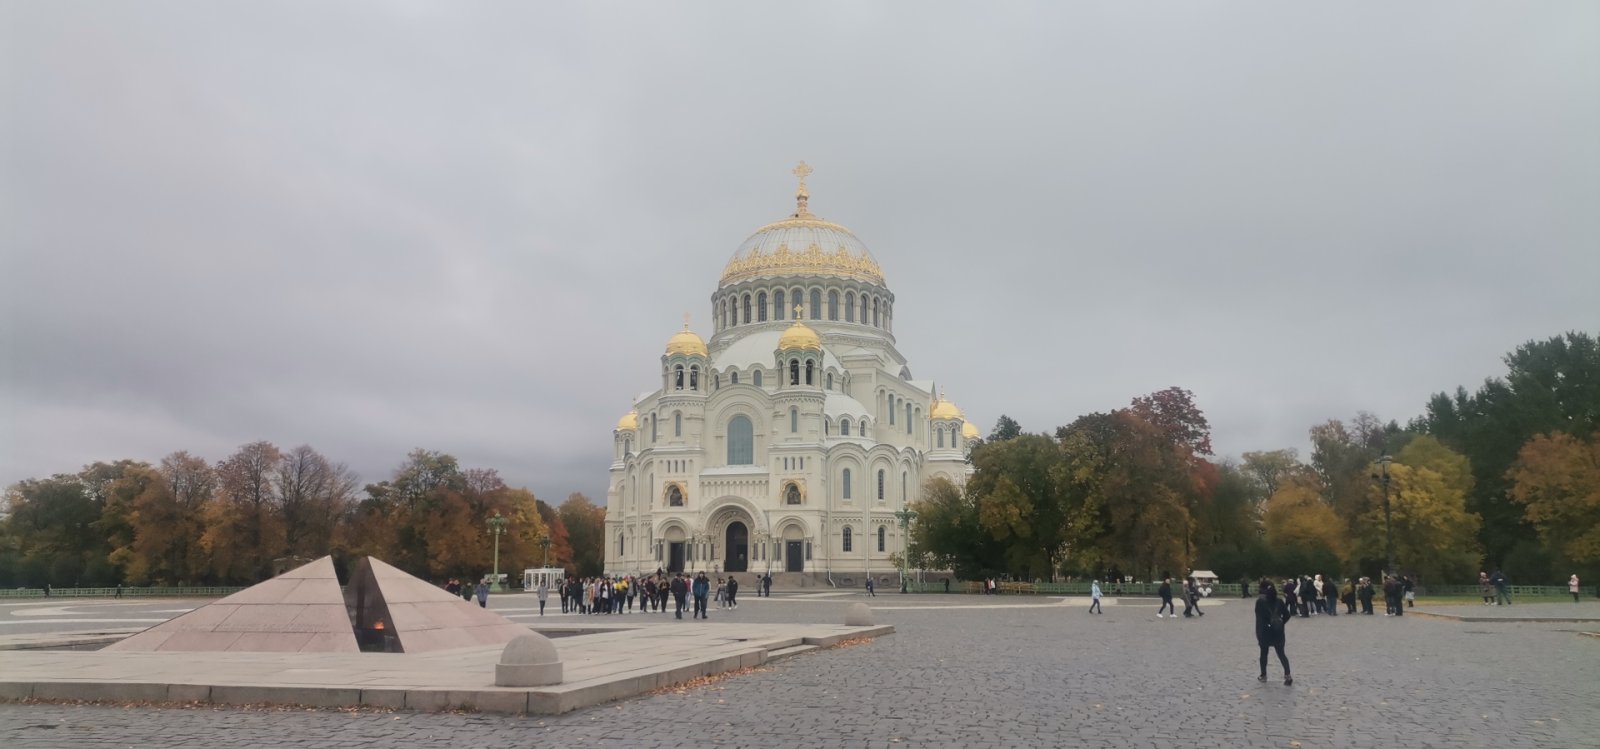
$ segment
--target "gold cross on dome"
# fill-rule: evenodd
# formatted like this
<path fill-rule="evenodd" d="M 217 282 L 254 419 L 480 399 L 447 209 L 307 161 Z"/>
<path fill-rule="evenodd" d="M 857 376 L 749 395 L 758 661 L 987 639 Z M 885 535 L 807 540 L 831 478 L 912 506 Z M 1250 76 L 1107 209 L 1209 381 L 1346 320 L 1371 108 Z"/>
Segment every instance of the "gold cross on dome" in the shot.
<path fill-rule="evenodd" d="M 690 313 L 686 312 L 683 316 L 684 325 L 684 329 L 689 330 L 691 317 Z"/>
<path fill-rule="evenodd" d="M 804 187 L 806 177 L 813 173 L 813 169 L 802 160 L 791 172 L 798 177 L 802 187 Z"/>
<path fill-rule="evenodd" d="M 802 319 L 803 306 L 797 303 L 794 308 L 794 319 L 798 321 L 798 320 Z"/>

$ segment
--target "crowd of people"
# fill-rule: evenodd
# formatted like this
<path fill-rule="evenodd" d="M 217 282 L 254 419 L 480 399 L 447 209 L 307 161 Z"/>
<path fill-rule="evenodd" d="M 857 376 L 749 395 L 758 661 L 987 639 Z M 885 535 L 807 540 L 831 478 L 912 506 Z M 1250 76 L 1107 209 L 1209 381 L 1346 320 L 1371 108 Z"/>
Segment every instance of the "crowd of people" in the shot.
<path fill-rule="evenodd" d="M 707 619 L 710 604 L 722 609 L 738 608 L 738 595 L 741 585 L 735 575 L 717 576 L 714 581 L 704 571 L 692 574 L 682 572 L 672 573 L 659 570 L 649 575 L 608 575 L 580 578 L 572 575 L 555 583 L 555 592 L 559 599 L 562 613 L 600 615 L 672 611 L 680 620 L 687 609 L 693 618 Z M 769 574 L 755 576 L 757 596 L 770 595 L 772 581 Z M 548 584 L 542 582 L 535 590 L 543 615 L 545 603 L 551 591 Z"/>

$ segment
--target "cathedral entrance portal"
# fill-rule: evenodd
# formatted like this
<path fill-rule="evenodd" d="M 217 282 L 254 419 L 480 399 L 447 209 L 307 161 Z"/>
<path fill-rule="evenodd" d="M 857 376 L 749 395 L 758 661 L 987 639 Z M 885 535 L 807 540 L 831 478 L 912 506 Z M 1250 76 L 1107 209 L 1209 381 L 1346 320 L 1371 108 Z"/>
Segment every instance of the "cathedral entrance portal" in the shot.
<path fill-rule="evenodd" d="M 785 568 L 787 572 L 802 572 L 804 568 L 804 541 L 796 540 L 789 540 L 785 542 Z"/>
<path fill-rule="evenodd" d="M 725 572 L 746 572 L 748 568 L 748 530 L 746 525 L 739 521 L 732 521 L 727 527 L 725 537 L 725 548 L 726 552 L 725 567 Z"/>
<path fill-rule="evenodd" d="M 667 571 L 670 573 L 678 573 L 684 571 L 685 567 L 685 542 L 668 542 L 668 562 Z"/>

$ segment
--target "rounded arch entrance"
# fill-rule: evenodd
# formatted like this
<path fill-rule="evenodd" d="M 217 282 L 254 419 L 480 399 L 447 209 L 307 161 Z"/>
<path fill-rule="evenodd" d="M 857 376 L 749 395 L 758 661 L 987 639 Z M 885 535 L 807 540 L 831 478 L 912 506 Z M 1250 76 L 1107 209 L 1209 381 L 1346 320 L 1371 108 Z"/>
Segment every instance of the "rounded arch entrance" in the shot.
<path fill-rule="evenodd" d="M 752 513 L 738 501 L 728 501 L 711 511 L 706 527 L 720 547 L 721 570 L 728 573 L 749 571 L 752 557 L 752 537 L 759 528 Z"/>

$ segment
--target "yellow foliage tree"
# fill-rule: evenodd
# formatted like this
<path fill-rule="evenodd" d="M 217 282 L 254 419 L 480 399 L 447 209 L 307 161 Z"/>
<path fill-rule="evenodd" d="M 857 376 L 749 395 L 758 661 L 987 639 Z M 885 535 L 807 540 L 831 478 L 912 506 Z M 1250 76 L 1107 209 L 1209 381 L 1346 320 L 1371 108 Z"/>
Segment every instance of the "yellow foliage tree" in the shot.
<path fill-rule="evenodd" d="M 1524 445 L 1507 475 L 1512 484 L 1509 493 L 1514 501 L 1524 506 L 1524 516 L 1538 531 L 1545 542 L 1575 562 L 1586 564 L 1600 563 L 1600 433 L 1593 435 L 1587 443 L 1565 433 L 1555 432 L 1548 435 L 1537 435 Z"/>
<path fill-rule="evenodd" d="M 1266 542 L 1276 548 L 1324 549 L 1332 552 L 1341 559 L 1345 558 L 1344 524 L 1323 498 L 1322 488 L 1314 476 L 1301 474 L 1285 480 L 1266 502 L 1263 519 Z"/>
<path fill-rule="evenodd" d="M 1389 467 L 1391 479 L 1389 494 L 1396 561 L 1403 571 L 1434 582 L 1470 579 L 1482 559 L 1476 536 L 1482 521 L 1477 515 L 1466 511 L 1464 490 L 1459 473 L 1450 478 L 1431 467 L 1395 463 Z M 1374 485 L 1371 509 L 1361 516 L 1356 526 L 1361 555 L 1373 559 L 1385 559 L 1387 538 L 1381 486 Z"/>

